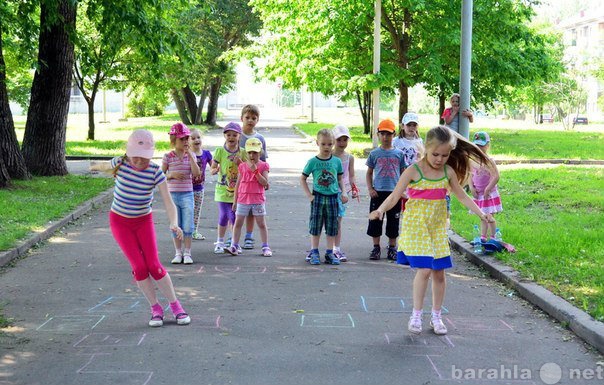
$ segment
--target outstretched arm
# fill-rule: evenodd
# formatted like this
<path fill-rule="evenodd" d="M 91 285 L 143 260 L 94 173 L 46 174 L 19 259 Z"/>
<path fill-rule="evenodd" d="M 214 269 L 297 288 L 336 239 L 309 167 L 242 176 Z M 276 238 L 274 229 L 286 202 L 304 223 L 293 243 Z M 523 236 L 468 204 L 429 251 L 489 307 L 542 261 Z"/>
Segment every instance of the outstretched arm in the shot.
<path fill-rule="evenodd" d="M 451 190 L 460 202 L 470 210 L 474 213 L 479 216 L 481 220 L 485 220 L 488 222 L 495 222 L 491 214 L 485 214 L 465 192 L 461 186 L 454 171 L 450 167 L 447 173 L 449 177 L 449 183 Z"/>
<path fill-rule="evenodd" d="M 370 213 L 369 220 L 382 219 L 385 213 L 393 207 L 402 197 L 409 184 L 417 174 L 416 168 L 407 168 L 400 177 L 395 188 L 381 205 L 374 211 Z"/>
<path fill-rule="evenodd" d="M 89 171 L 94 171 L 107 172 L 113 169 L 113 168 L 110 161 L 91 161 L 89 167 Z"/>

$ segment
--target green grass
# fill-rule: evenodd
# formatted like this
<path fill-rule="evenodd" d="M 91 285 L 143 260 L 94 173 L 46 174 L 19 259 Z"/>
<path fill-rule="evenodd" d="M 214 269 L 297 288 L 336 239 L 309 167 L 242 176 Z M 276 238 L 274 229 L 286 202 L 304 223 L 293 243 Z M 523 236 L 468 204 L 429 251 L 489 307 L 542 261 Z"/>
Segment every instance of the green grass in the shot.
<path fill-rule="evenodd" d="M 490 152 L 491 156 L 500 159 L 563 159 L 600 160 L 604 159 L 604 133 L 563 131 L 492 129 L 485 129 L 490 134 L 492 141 Z M 363 133 L 363 127 L 350 127 L 351 139 L 348 150 L 357 157 L 366 157 L 362 151 L 371 146 L 371 139 Z M 314 137 L 319 130 L 325 128 L 332 128 L 333 124 L 321 123 L 307 123 L 295 125 L 309 135 Z M 426 128 L 420 128 L 420 136 L 425 137 Z M 470 134 L 479 131 L 483 129 L 473 129 Z"/>
<path fill-rule="evenodd" d="M 96 178 L 84 176 L 69 175 L 60 177 L 36 177 L 27 181 L 14 180 L 12 188 L 0 189 L 0 206 L 4 209 L 0 210 L 0 250 L 6 250 L 16 245 L 18 241 L 34 232 L 43 230 L 49 221 L 61 218 L 68 212 L 112 186 L 113 180 L 109 178 Z"/>
<path fill-rule="evenodd" d="M 518 251 L 513 254 L 505 252 L 495 254 L 497 258 L 519 270 L 523 276 L 537 282 L 590 314 L 600 321 L 604 321 L 604 219 L 604 169 L 593 167 L 575 167 L 559 166 L 554 168 L 502 170 L 499 188 L 503 203 L 504 211 L 496 216 L 497 224 L 502 231 L 504 240 L 514 245 Z M 476 216 L 470 214 L 457 200 L 453 198 L 451 225 L 455 231 L 467 239 L 471 239 L 472 225 L 478 223 Z"/>

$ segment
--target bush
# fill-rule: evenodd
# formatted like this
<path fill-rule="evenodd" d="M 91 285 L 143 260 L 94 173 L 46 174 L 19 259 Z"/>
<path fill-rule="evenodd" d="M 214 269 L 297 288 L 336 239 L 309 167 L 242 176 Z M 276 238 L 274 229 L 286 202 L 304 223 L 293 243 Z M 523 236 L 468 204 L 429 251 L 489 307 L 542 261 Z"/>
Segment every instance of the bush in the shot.
<path fill-rule="evenodd" d="M 165 108 L 169 103 L 169 98 L 165 93 L 159 92 L 145 87 L 142 91 L 133 91 L 130 96 L 131 98 L 128 104 L 128 116 L 135 117 L 161 116 Z"/>

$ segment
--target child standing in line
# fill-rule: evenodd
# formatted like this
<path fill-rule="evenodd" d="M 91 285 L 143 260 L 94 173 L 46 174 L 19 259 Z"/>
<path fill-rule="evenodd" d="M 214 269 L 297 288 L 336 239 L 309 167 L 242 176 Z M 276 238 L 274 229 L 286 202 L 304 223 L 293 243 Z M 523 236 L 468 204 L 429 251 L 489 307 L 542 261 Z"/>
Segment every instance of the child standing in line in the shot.
<path fill-rule="evenodd" d="M 200 130 L 194 129 L 191 132 L 190 138 L 192 150 L 196 157 L 196 161 L 200 169 L 201 173 L 199 177 L 194 177 L 193 180 L 194 204 L 194 229 L 192 238 L 196 240 L 204 240 L 205 236 L 198 232 L 205 192 L 204 188 L 206 167 L 209 164 L 211 164 L 212 158 L 211 152 L 202 148 L 202 142 Z"/>
<path fill-rule="evenodd" d="M 366 162 L 367 167 L 366 180 L 370 197 L 370 212 L 376 210 L 394 189 L 399 177 L 406 166 L 403 152 L 392 145 L 395 127 L 394 121 L 387 119 L 381 121 L 378 126 L 378 134 L 381 145 L 371 151 Z M 399 222 L 401 207 L 400 201 L 398 207 L 392 207 L 387 213 L 386 235 L 388 239 L 388 249 L 387 256 L 388 260 L 396 260 L 396 239 L 399 234 Z M 381 256 L 380 240 L 383 229 L 383 217 L 369 220 L 367 233 L 373 240 L 373 248 L 369 256 L 370 260 L 379 260 Z"/>
<path fill-rule="evenodd" d="M 178 325 L 187 325 L 192 321 L 177 299 L 170 276 L 161 263 L 158 255 L 155 230 L 151 205 L 156 187 L 164 202 L 170 225 L 170 229 L 176 238 L 182 239 L 183 231 L 178 225 L 177 211 L 167 187 L 165 175 L 159 166 L 151 161 L 155 149 L 153 135 L 147 130 L 136 130 L 129 136 L 125 156 L 114 158 L 109 162 L 91 164 L 91 171 L 107 171 L 112 170 L 115 180 L 114 197 L 109 216 L 110 227 L 114 238 L 131 265 L 133 277 L 151 307 L 151 319 L 148 324 L 152 327 L 158 327 L 163 325 L 164 314 L 162 305 L 158 301 L 155 284 L 168 300 L 172 312 Z"/>
<path fill-rule="evenodd" d="M 401 125 L 398 136 L 393 141 L 393 147 L 400 149 L 403 153 L 406 167 L 417 162 L 423 150 L 423 142 L 418 133 L 419 118 L 417 114 L 413 112 L 408 112 L 403 117 L 401 121 Z M 405 211 L 405 205 L 408 199 L 407 194 L 403 194 L 401 211 Z"/>
<path fill-rule="evenodd" d="M 190 148 L 189 143 L 190 131 L 187 126 L 182 123 L 176 123 L 171 128 L 169 133 L 170 137 L 170 143 L 174 150 L 164 155 L 162 162 L 162 170 L 166 175 L 168 182 L 168 189 L 177 208 L 179 225 L 183 231 L 183 240 L 173 236 L 173 241 L 175 249 L 175 255 L 171 262 L 173 264 L 192 264 L 191 250 L 192 236 L 194 229 L 194 207 L 193 178 L 201 175 L 196 156 Z M 184 253 L 182 249 L 184 242 Z"/>
<path fill-rule="evenodd" d="M 451 107 L 445 109 L 441 117 L 444 121 L 445 125 L 457 133 L 459 133 L 459 127 L 460 115 L 468 118 L 470 123 L 474 122 L 473 121 L 473 114 L 471 110 L 467 109 L 459 112 L 460 104 L 460 95 L 457 93 L 455 93 L 451 96 L 450 101 Z"/>
<path fill-rule="evenodd" d="M 492 222 L 492 216 L 483 212 L 462 189 L 461 185 L 466 180 L 470 165 L 470 158 L 488 167 L 493 166 L 489 158 L 477 147 L 445 126 L 437 126 L 427 132 L 425 145 L 426 151 L 421 159 L 403 172 L 394 190 L 378 208 L 368 216 L 373 220 L 381 218 L 391 207 L 396 207 L 403 193 L 407 191 L 409 198 L 403 220 L 402 232 L 398 242 L 397 263 L 408 264 L 417 269 L 413 284 L 413 310 L 408 325 L 408 331 L 419 334 L 422 330 L 422 313 L 424 298 L 430 277 L 432 277 L 432 311 L 430 324 L 436 334 L 442 335 L 447 333 L 447 329 L 442 320 L 441 310 L 444 299 L 446 284 L 444 269 L 452 267 L 449 243 L 446 227 L 446 205 L 445 196 L 449 187 L 461 203 L 484 220 Z"/>
<path fill-rule="evenodd" d="M 493 167 L 488 168 L 472 162 L 470 190 L 476 204 L 482 211 L 493 215 L 503 211 L 500 195 L 497 188 L 497 184 L 499 180 L 499 173 L 492 158 Z M 480 131 L 474 134 L 473 141 L 487 156 L 490 148 L 490 138 L 487 132 Z M 481 241 L 487 241 L 487 233 L 490 232 L 491 238 L 495 238 L 496 227 L 496 220 L 489 222 L 481 219 Z"/>
<path fill-rule="evenodd" d="M 238 176 L 233 205 L 233 209 L 236 213 L 236 218 L 233 233 L 232 244 L 224 250 L 233 255 L 239 255 L 239 242 L 244 220 L 251 215 L 255 218 L 259 229 L 262 242 L 262 255 L 266 257 L 272 257 L 272 252 L 268 243 L 268 232 L 265 219 L 266 213 L 265 200 L 265 189 L 268 184 L 269 165 L 259 159 L 262 152 L 262 142 L 257 138 L 251 138 L 246 141 L 245 149 L 247 156 L 247 161 L 240 163 L 238 167 Z"/>
<path fill-rule="evenodd" d="M 342 125 L 336 125 L 333 129 L 334 137 L 336 141 L 333 155 L 337 157 L 341 160 L 343 169 L 342 181 L 344 186 L 345 192 L 354 199 L 358 197 L 358 190 L 355 183 L 354 162 L 354 157 L 345 151 L 348 145 L 350 134 L 348 128 Z M 340 262 L 347 262 L 347 257 L 341 249 L 342 227 L 342 222 L 348 204 L 342 203 L 341 199 L 337 201 L 339 205 L 338 220 L 338 232 L 335 237 L 334 254 Z"/>
<path fill-rule="evenodd" d="M 224 253 L 225 246 L 224 239 L 228 224 L 234 225 L 235 219 L 235 213 L 232 209 L 234 198 L 234 194 L 238 176 L 238 167 L 241 162 L 246 159 L 246 154 L 244 149 L 240 148 L 239 139 L 242 131 L 240 125 L 234 122 L 230 122 L 224 127 L 223 132 L 225 143 L 222 147 L 215 148 L 211 168 L 211 175 L 219 175 L 215 187 L 215 201 L 218 202 L 219 213 L 217 231 L 217 240 L 215 244 L 214 253 L 219 254 Z"/>
<path fill-rule="evenodd" d="M 332 151 L 335 142 L 332 130 L 322 129 L 317 134 L 316 142 L 319 149 L 319 154 L 309 160 L 304 168 L 300 179 L 302 188 L 311 204 L 309 224 L 309 231 L 311 235 L 310 265 L 320 265 L 320 257 L 318 248 L 323 225 L 325 226 L 327 245 L 325 256 L 325 263 L 339 266 L 340 262 L 333 252 L 335 237 L 338 233 L 338 215 L 339 199 L 345 204 L 348 200 L 346 190 L 342 182 L 342 163 L 338 157 L 333 156 Z M 306 180 L 311 174 L 313 178 L 313 190 L 311 193 Z"/>
<path fill-rule="evenodd" d="M 262 147 L 262 152 L 260 155 L 260 160 L 265 162 L 268 157 L 266 147 L 265 138 L 259 133 L 255 129 L 258 122 L 260 113 L 259 108 L 255 105 L 248 104 L 243 107 L 241 113 L 242 129 L 242 133 L 240 137 L 240 147 L 244 149 L 248 139 L 253 138 L 260 140 Z M 245 218 L 246 226 L 246 233 L 244 238 L 243 249 L 254 249 L 254 243 L 253 233 L 254 225 L 254 216 L 251 214 Z M 268 188 L 268 183 L 265 187 Z"/>

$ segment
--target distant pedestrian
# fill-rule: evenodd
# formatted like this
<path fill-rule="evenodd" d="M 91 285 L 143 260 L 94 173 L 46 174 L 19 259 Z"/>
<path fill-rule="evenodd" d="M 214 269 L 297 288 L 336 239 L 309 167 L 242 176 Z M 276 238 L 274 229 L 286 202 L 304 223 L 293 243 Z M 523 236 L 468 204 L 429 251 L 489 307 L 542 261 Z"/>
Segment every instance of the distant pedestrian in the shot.
<path fill-rule="evenodd" d="M 492 216 L 481 211 L 460 186 L 467 178 L 471 158 L 478 163 L 492 167 L 490 159 L 477 147 L 445 126 L 437 126 L 427 132 L 425 144 L 425 153 L 419 161 L 404 171 L 394 190 L 387 198 L 369 217 L 373 220 L 382 218 L 389 209 L 396 206 L 405 190 L 410 196 L 403 219 L 402 231 L 398 241 L 397 263 L 408 264 L 417 269 L 413 284 L 413 309 L 407 328 L 413 333 L 420 333 L 422 329 L 422 315 L 424 298 L 430 277 L 432 277 L 432 303 L 431 326 L 435 333 L 441 335 L 447 333 L 447 329 L 442 320 L 441 311 L 445 293 L 446 283 L 444 269 L 452 267 L 452 263 L 446 225 L 446 205 L 445 196 L 449 188 L 454 193 L 458 200 L 485 221 L 493 221 Z"/>
<path fill-rule="evenodd" d="M 262 151 L 259 159 L 265 163 L 268 156 L 265 139 L 255 128 L 259 121 L 260 115 L 260 110 L 256 105 L 248 104 L 243 107 L 241 111 L 242 132 L 240 136 L 240 147 L 244 149 L 248 139 L 255 138 L 261 141 Z M 246 231 L 242 248 L 245 249 L 254 249 L 254 241 L 253 232 L 255 220 L 253 215 L 249 214 L 246 218 Z"/>
<path fill-rule="evenodd" d="M 445 125 L 457 133 L 459 133 L 459 128 L 460 116 L 467 117 L 470 123 L 474 122 L 473 121 L 473 113 L 470 109 L 466 109 L 460 112 L 460 94 L 455 93 L 450 97 L 450 102 L 451 106 L 445 109 L 441 117 L 444 121 Z"/>
<path fill-rule="evenodd" d="M 345 151 L 350 141 L 350 134 L 348 128 L 343 125 L 337 125 L 332 129 L 335 140 L 335 146 L 332 154 L 341 160 L 343 169 L 342 180 L 346 194 L 353 199 L 358 198 L 359 191 L 355 183 L 354 156 Z M 342 221 L 347 209 L 347 203 L 342 203 L 341 199 L 337 201 L 339 202 L 338 222 L 338 232 L 335 237 L 334 250 L 334 255 L 338 258 L 340 262 L 347 262 L 347 255 L 341 250 L 342 230 Z"/>
<path fill-rule="evenodd" d="M 327 248 L 325 254 L 325 263 L 339 266 L 340 262 L 333 252 L 335 237 L 338 233 L 338 222 L 339 200 L 346 204 L 348 198 L 342 180 L 343 169 L 341 160 L 332 154 L 335 139 L 331 130 L 323 129 L 317 133 L 316 143 L 319 148 L 319 154 L 308 161 L 302 172 L 300 179 L 302 189 L 309 200 L 311 204 L 309 222 L 309 232 L 311 236 L 311 250 L 308 259 L 311 265 L 320 265 L 319 243 L 322 230 L 325 226 Z M 312 175 L 313 186 L 312 193 L 308 186 L 307 180 Z"/>
<path fill-rule="evenodd" d="M 205 239 L 205 236 L 199 232 L 199 228 L 201 213 L 203 205 L 205 193 L 205 179 L 206 167 L 211 164 L 212 158 L 211 152 L 202 148 L 202 140 L 200 131 L 196 129 L 192 129 L 190 134 L 191 148 L 196 157 L 196 161 L 200 169 L 200 177 L 193 177 L 194 207 L 194 230 L 192 236 L 193 239 L 197 240 L 201 240 Z"/>
<path fill-rule="evenodd" d="M 167 300 L 178 325 L 187 325 L 192 321 L 177 299 L 171 278 L 159 259 L 151 205 L 156 187 L 162 197 L 170 223 L 170 229 L 177 238 L 182 239 L 183 231 L 178 225 L 177 211 L 167 187 L 166 178 L 159 165 L 151 162 L 155 147 L 152 134 L 145 130 L 136 130 L 129 137 L 126 150 L 126 155 L 114 158 L 109 162 L 91 164 L 91 171 L 107 171 L 112 169 L 115 180 L 114 198 L 109 216 L 110 226 L 113 236 L 131 265 L 133 275 L 137 285 L 143 293 L 150 305 L 152 315 L 148 325 L 154 327 L 162 326 L 164 317 L 163 306 L 159 303 L 153 281 Z"/>
<path fill-rule="evenodd" d="M 371 151 L 366 162 L 367 168 L 366 181 L 370 198 L 370 212 L 376 210 L 394 189 L 401 174 L 406 166 L 403 152 L 392 145 L 393 139 L 396 130 L 393 120 L 385 119 L 378 124 L 378 134 L 380 146 Z M 400 201 L 398 206 L 391 207 L 386 214 L 386 228 L 385 233 L 388 239 L 387 248 L 387 260 L 396 260 L 396 239 L 399 234 L 399 223 L 401 208 Z M 378 261 L 381 257 L 380 239 L 383 231 L 383 217 L 373 219 L 369 219 L 367 230 L 367 235 L 372 236 L 373 246 L 369 259 Z"/>
<path fill-rule="evenodd" d="M 268 232 L 266 222 L 265 189 L 268 184 L 269 165 L 265 162 L 261 161 L 260 157 L 262 153 L 262 144 L 260 140 L 256 138 L 249 138 L 245 145 L 245 150 L 247 154 L 247 161 L 239 163 L 238 170 L 238 176 L 234 198 L 233 209 L 236 213 L 235 223 L 233 227 L 233 235 L 231 245 L 224 250 L 233 255 L 240 254 L 239 242 L 244 221 L 250 216 L 255 219 L 259 230 L 262 243 L 262 255 L 266 257 L 272 257 L 272 251 L 268 242 Z"/>
<path fill-rule="evenodd" d="M 476 204 L 485 213 L 495 214 L 503 211 L 500 195 L 497 188 L 497 184 L 499 180 L 499 173 L 492 158 L 492 167 L 486 167 L 473 162 L 471 169 L 471 177 L 470 190 Z M 481 131 L 474 134 L 473 141 L 488 157 L 491 140 L 487 132 Z M 488 222 L 481 218 L 481 241 L 487 241 L 488 232 L 491 238 L 495 238 L 497 225 L 495 220 Z"/>
<path fill-rule="evenodd" d="M 224 253 L 226 247 L 224 238 L 228 227 L 234 225 L 235 219 L 235 213 L 232 208 L 234 200 L 234 194 L 238 176 L 238 167 L 240 163 L 246 159 L 246 155 L 245 150 L 240 147 L 239 140 L 242 131 L 240 125 L 234 122 L 230 122 L 224 127 L 223 132 L 225 140 L 224 145 L 215 149 L 211 169 L 211 173 L 218 176 L 215 188 L 215 200 L 218 204 L 219 211 L 217 231 L 217 240 L 215 244 L 214 253 L 219 254 Z"/>
<path fill-rule="evenodd" d="M 192 264 L 193 260 L 191 254 L 192 237 L 194 229 L 194 203 L 193 178 L 199 177 L 201 173 L 195 153 L 191 150 L 189 141 L 190 131 L 184 123 L 177 123 L 171 126 L 169 133 L 171 146 L 174 149 L 163 156 L 162 163 L 162 170 L 166 175 L 169 190 L 177 209 L 179 225 L 183 231 L 183 240 L 174 236 L 172 237 L 175 250 L 175 255 L 171 262 L 173 264 Z"/>

